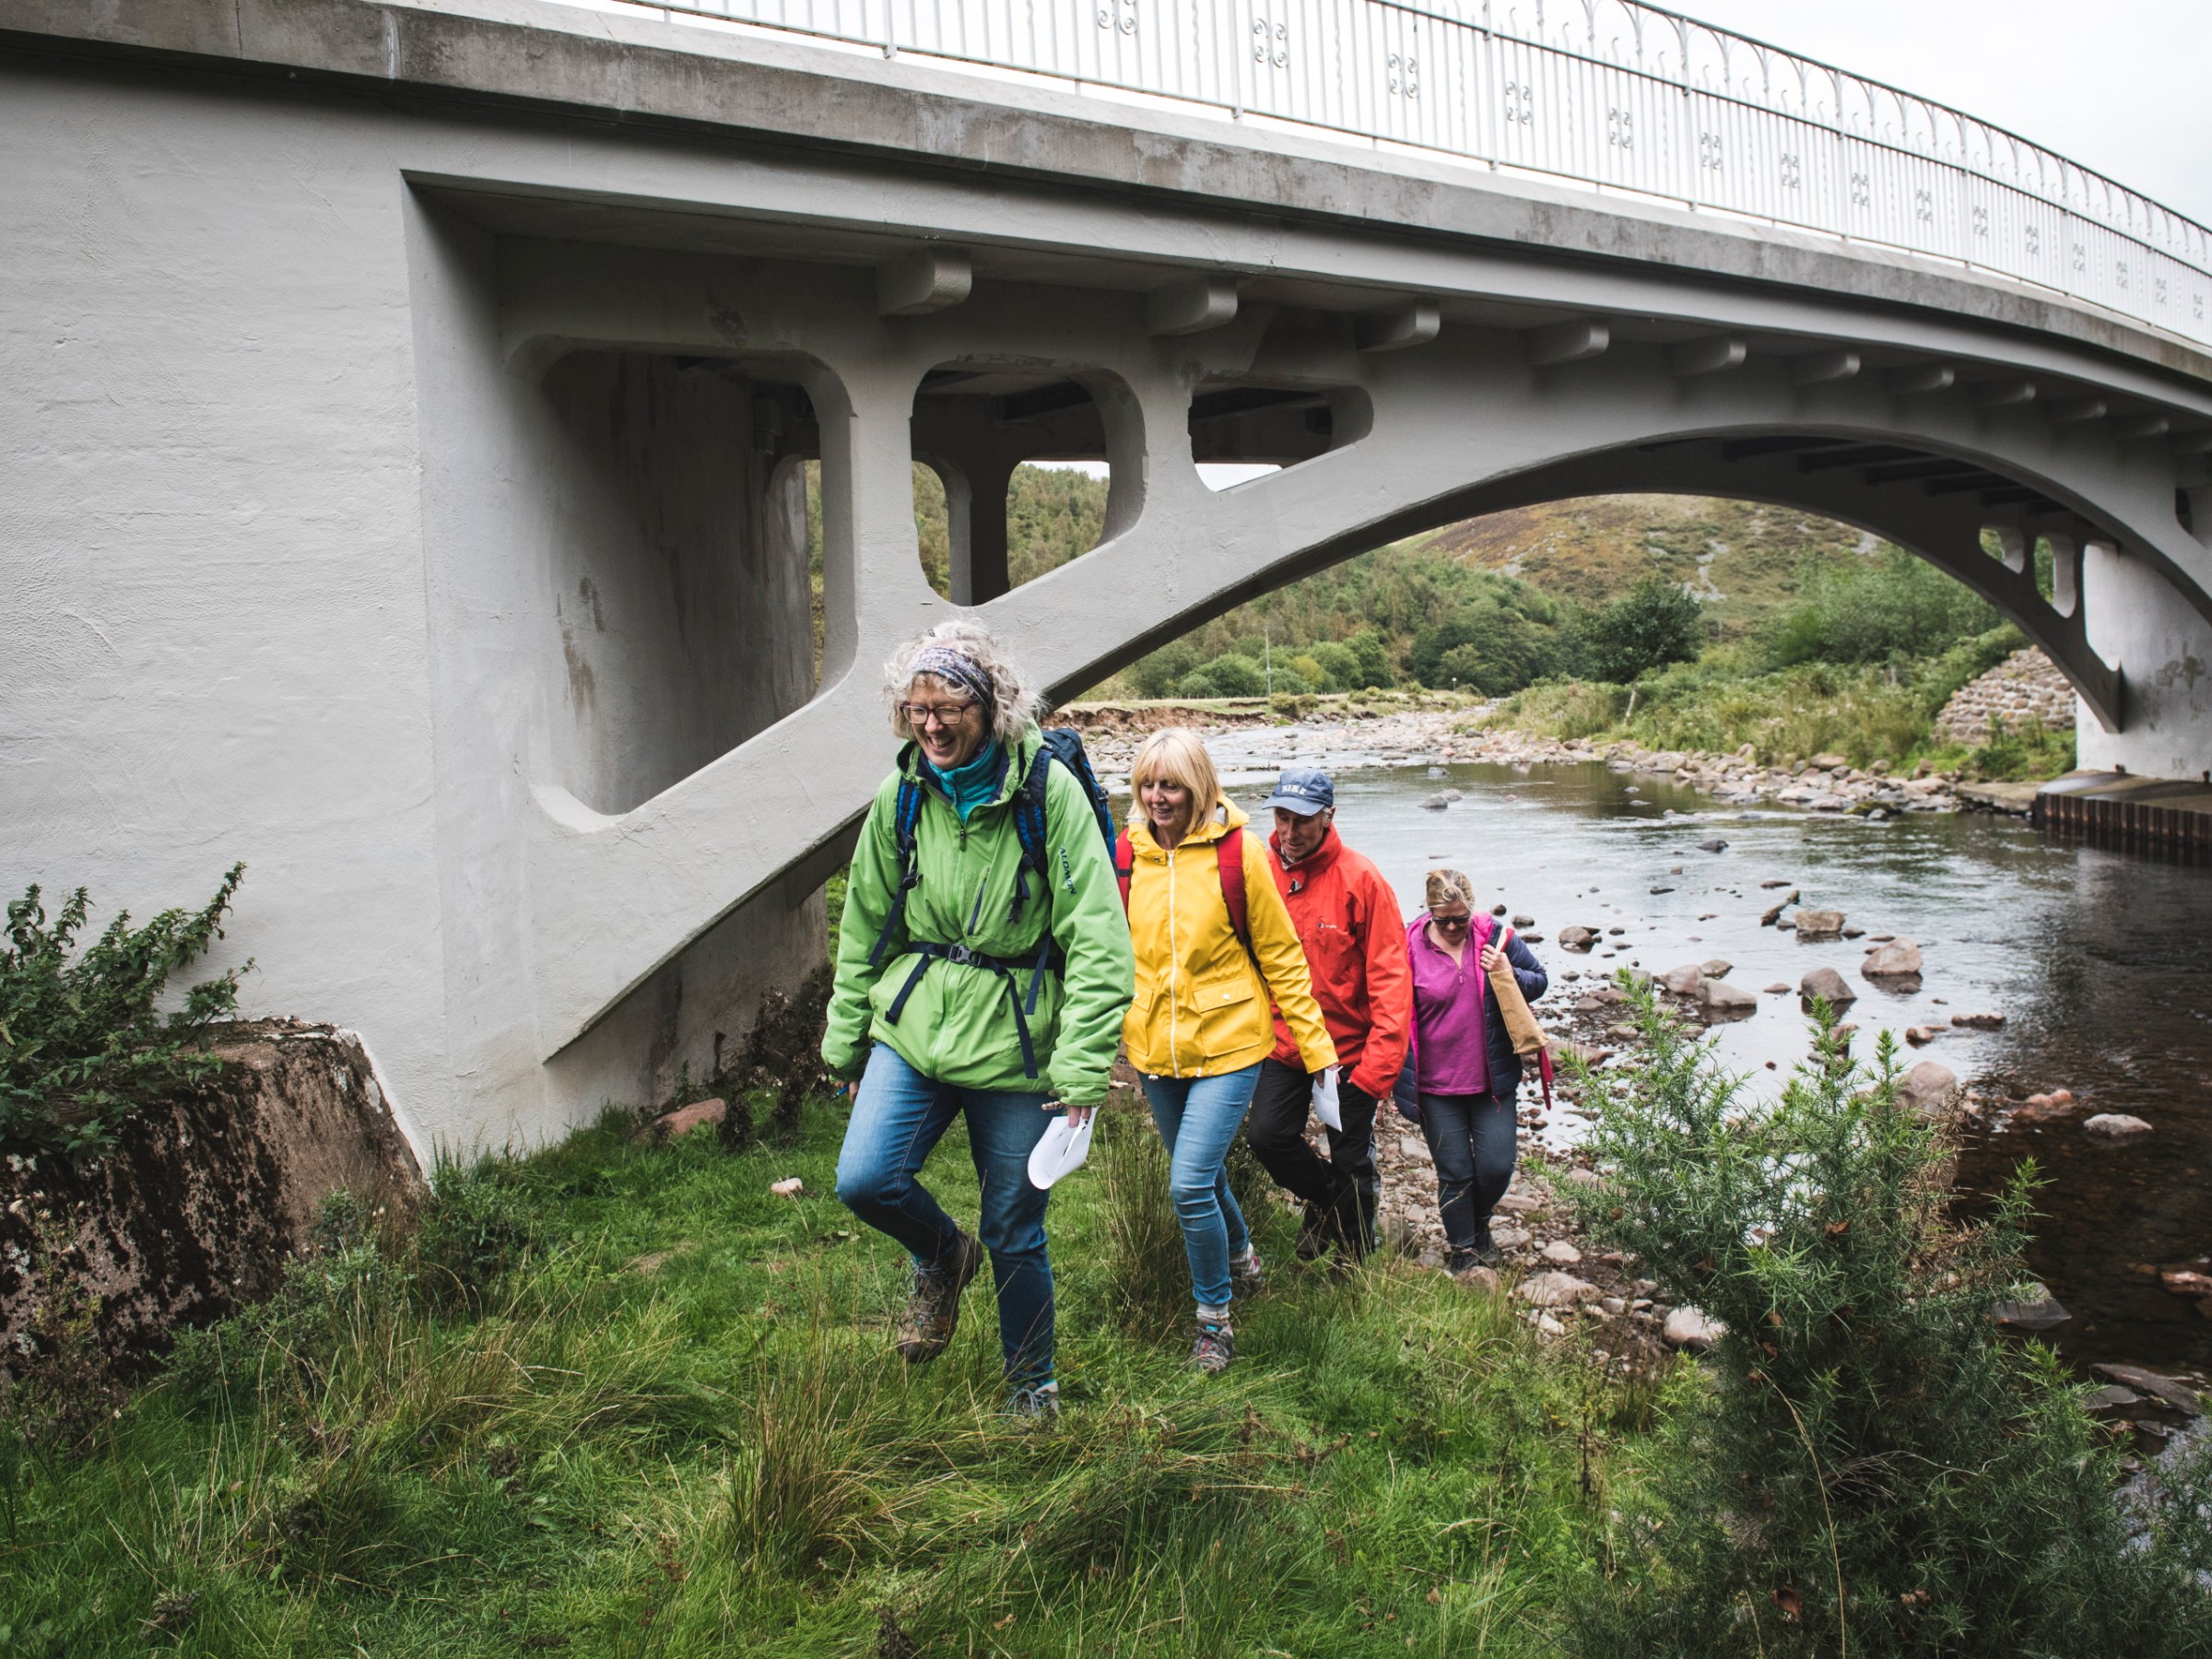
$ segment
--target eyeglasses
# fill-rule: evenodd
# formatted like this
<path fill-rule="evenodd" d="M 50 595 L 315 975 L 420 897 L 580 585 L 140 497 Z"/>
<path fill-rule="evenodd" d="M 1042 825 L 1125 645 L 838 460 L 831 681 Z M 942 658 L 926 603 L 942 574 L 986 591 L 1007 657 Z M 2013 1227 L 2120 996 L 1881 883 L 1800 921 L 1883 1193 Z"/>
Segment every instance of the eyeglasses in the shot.
<path fill-rule="evenodd" d="M 1471 923 L 1471 915 L 1442 916 L 1431 912 L 1430 919 L 1433 924 L 1441 929 L 1455 931 L 1466 928 Z"/>
<path fill-rule="evenodd" d="M 977 705 L 970 702 L 937 704 L 903 703 L 899 706 L 900 712 L 911 727 L 920 729 L 932 723 L 943 728 L 959 724 Z"/>

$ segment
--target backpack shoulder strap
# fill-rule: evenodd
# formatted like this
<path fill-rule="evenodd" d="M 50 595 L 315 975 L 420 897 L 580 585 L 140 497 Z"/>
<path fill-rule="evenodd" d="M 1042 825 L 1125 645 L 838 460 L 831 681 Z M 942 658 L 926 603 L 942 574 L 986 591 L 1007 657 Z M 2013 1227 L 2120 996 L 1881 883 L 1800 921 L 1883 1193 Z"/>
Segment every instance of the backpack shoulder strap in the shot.
<path fill-rule="evenodd" d="M 1217 841 L 1217 867 L 1222 893 L 1232 929 L 1248 954 L 1253 954 L 1244 873 L 1244 848 L 1245 833 L 1240 827 Z"/>
<path fill-rule="evenodd" d="M 868 959 L 871 967 L 879 966 L 891 941 L 902 923 L 910 891 L 920 880 L 916 851 L 918 822 L 924 802 L 924 792 L 918 778 L 902 774 L 895 802 L 894 821 L 894 844 L 900 875 L 893 900 Z"/>
<path fill-rule="evenodd" d="M 1134 855 L 1130 835 L 1124 830 L 1116 837 L 1113 847 L 1113 865 L 1125 917 L 1129 907 Z"/>

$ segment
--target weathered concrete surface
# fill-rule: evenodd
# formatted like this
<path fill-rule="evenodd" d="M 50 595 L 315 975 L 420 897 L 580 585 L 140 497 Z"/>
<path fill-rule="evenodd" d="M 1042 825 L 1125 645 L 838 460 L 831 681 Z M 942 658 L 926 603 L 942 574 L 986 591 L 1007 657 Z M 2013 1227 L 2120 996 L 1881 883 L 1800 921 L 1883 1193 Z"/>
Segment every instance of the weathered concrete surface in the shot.
<path fill-rule="evenodd" d="M 0 0 L 0 556 L 13 601 L 0 621 L 0 887 L 77 885 L 136 910 L 192 899 L 233 857 L 250 865 L 223 962 L 255 957 L 250 1005 L 341 1019 L 366 1034 L 418 1147 L 546 1138 L 613 1100 L 653 1099 L 820 957 L 819 883 L 889 758 L 873 671 L 896 641 L 947 612 L 916 563 L 908 463 L 916 453 L 975 479 L 1022 455 L 1095 454 L 1113 465 L 1107 540 L 1094 554 L 1008 594 L 961 547 L 969 595 L 1063 695 L 1237 601 L 1393 536 L 1472 512 L 1609 488 L 1735 494 L 1828 512 L 1908 545 L 1979 586 L 2047 649 L 2136 769 L 2193 776 L 2212 756 L 2186 670 L 2212 598 L 2212 475 L 2196 449 L 2045 420 L 2039 403 L 1985 405 L 1974 385 L 2013 376 L 2162 417 L 2178 435 L 2212 426 L 2212 370 L 2201 353 L 2092 310 L 1960 271 L 1788 233 L 819 47 L 543 5 Z M 1896 445 L 1989 469 L 1998 488 L 1947 495 L 1738 443 L 1745 436 Z M 931 315 L 881 316 L 873 270 L 928 244 L 973 257 L 971 297 Z M 2064 609 L 1980 545 L 1991 524 L 2092 549 Z M 1146 294 L 1197 272 L 1234 277 L 1236 320 L 1173 339 L 1148 333 Z M 1357 318 L 1412 294 L 1438 303 L 1441 332 L 1414 350 L 1361 352 Z M 1193 430 L 1229 454 L 1305 441 L 1275 477 L 1217 496 L 1197 479 Z M 1003 394 L 962 398 L 936 371 L 1082 391 L 1083 421 L 1012 415 Z M 1524 330 L 1581 315 L 1611 319 L 1606 355 L 1553 368 L 1531 364 Z M 1194 418 L 1194 399 L 1223 387 L 1311 398 L 1288 423 Z M 1749 343 L 1740 368 L 1684 380 L 1670 352 L 1724 330 Z M 815 675 L 804 468 L 819 463 L 820 677 Z M 1862 353 L 1865 373 L 1800 385 L 1790 363 L 1831 344 Z M 1955 371 L 1951 391 L 1906 396 L 1887 373 L 1936 364 Z M 2183 688 L 2137 724 L 2128 712 L 2171 662 Z M 2101 586 L 2096 547 L 2124 547 L 2132 586 Z"/>
<path fill-rule="evenodd" d="M 17 1340 L 43 1293 L 41 1273 L 65 1267 L 70 1280 L 101 1299 L 97 1326 L 103 1350 L 126 1367 L 165 1348 L 177 1329 L 206 1324 L 276 1289 L 285 1259 L 304 1245 L 324 1198 L 344 1189 L 372 1208 L 412 1209 L 423 1179 L 357 1038 L 331 1028 L 270 1020 L 222 1032 L 216 1051 L 230 1064 L 203 1093 L 130 1120 L 112 1153 L 76 1164 L 59 1157 L 11 1158 L 0 1169 L 0 1371 L 18 1355 Z"/>

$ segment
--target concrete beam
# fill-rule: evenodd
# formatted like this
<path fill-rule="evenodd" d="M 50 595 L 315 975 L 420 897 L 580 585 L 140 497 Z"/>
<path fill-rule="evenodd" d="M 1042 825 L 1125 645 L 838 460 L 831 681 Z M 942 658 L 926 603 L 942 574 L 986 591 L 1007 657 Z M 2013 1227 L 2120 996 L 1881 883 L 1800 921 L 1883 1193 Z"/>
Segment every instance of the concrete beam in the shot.
<path fill-rule="evenodd" d="M 1355 335 L 1358 347 L 1362 352 L 1376 353 L 1398 350 L 1433 341 L 1441 330 L 1441 311 L 1435 300 L 1420 299 L 1387 311 L 1362 315 L 1356 320 Z"/>
<path fill-rule="evenodd" d="M 2037 382 L 2024 377 L 2008 378 L 1978 382 L 1971 388 L 1971 396 L 1976 406 L 1987 410 L 2024 406 L 2038 396 Z"/>
<path fill-rule="evenodd" d="M 2139 440 L 2165 435 L 2171 429 L 2171 420 L 2165 414 L 2154 412 L 2141 412 L 2114 417 L 2110 429 L 2114 437 L 2125 441 Z"/>
<path fill-rule="evenodd" d="M 1687 342 L 1670 347 L 1666 355 L 1669 372 L 1677 378 L 1693 378 L 1725 371 L 1741 366 L 1747 357 L 1747 344 L 1742 337 L 1732 335 L 1715 335 L 1703 339 Z"/>
<path fill-rule="evenodd" d="M 967 253 L 958 249 L 930 247 L 884 262 L 876 267 L 876 295 L 878 313 L 887 316 L 923 315 L 947 309 L 968 300 L 972 285 L 972 267 Z"/>
<path fill-rule="evenodd" d="M 2100 396 L 2086 395 L 2053 401 L 2049 406 L 2049 418 L 2054 424 L 2063 425 L 2080 424 L 2102 419 L 2108 411 L 2108 402 Z"/>
<path fill-rule="evenodd" d="M 1524 335 L 1527 361 L 1535 367 L 1583 360 L 1602 355 L 1610 346 L 1609 324 L 1596 318 L 1575 319 L 1527 332 Z"/>
<path fill-rule="evenodd" d="M 1788 372 L 1791 382 L 1798 386 L 1810 386 L 1852 379 L 1860 373 L 1862 363 L 1860 352 L 1850 349 L 1836 349 L 1800 355 L 1790 359 Z"/>
<path fill-rule="evenodd" d="M 2176 433 L 2170 439 L 2170 450 L 2178 456 L 2193 456 L 2212 453 L 2212 427 Z"/>
<path fill-rule="evenodd" d="M 1927 363 L 1904 366 L 1891 370 L 1885 378 L 1886 387 L 1893 394 L 1909 396 L 1931 394 L 1950 389 L 1956 383 L 1956 370 L 1949 364 Z"/>
<path fill-rule="evenodd" d="M 1188 335 L 1224 325 L 1235 318 L 1238 309 L 1238 292 L 1234 277 L 1222 274 L 1200 274 L 1151 291 L 1147 297 L 1146 316 L 1147 332 L 1153 335 L 1171 336 Z"/>

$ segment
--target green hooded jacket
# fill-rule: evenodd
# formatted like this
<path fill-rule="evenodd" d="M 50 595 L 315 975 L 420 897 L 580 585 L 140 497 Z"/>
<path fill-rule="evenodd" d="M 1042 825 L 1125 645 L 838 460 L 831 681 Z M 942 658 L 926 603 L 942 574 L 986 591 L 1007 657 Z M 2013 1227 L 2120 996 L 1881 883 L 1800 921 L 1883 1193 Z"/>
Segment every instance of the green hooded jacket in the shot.
<path fill-rule="evenodd" d="M 1041 747 L 1033 725 L 1014 747 L 998 794 L 961 825 L 950 802 L 928 782 L 916 830 L 917 883 L 880 967 L 867 961 L 893 902 L 900 875 L 894 833 L 900 778 L 924 775 L 910 744 L 869 807 L 852 864 L 822 1055 L 832 1075 L 851 1078 L 864 1069 L 869 1039 L 887 1043 L 924 1076 L 956 1086 L 1014 1092 L 1045 1092 L 1072 1106 L 1101 1103 L 1135 983 L 1132 948 L 1110 854 L 1083 787 L 1064 767 L 1048 765 L 1046 794 L 1048 882 L 1030 876 L 1030 896 L 1017 920 L 1009 920 L 1020 853 L 1010 799 Z M 1020 960 L 1010 995 L 1006 980 L 986 968 L 930 960 L 894 1026 L 884 1018 L 919 960 L 909 940 L 963 945 L 981 954 Z M 1041 1077 L 1024 1076 L 1013 995 L 1027 998 L 1032 964 L 1047 924 L 1065 959 L 1064 971 L 1045 972 L 1035 1013 L 1027 1017 Z"/>

